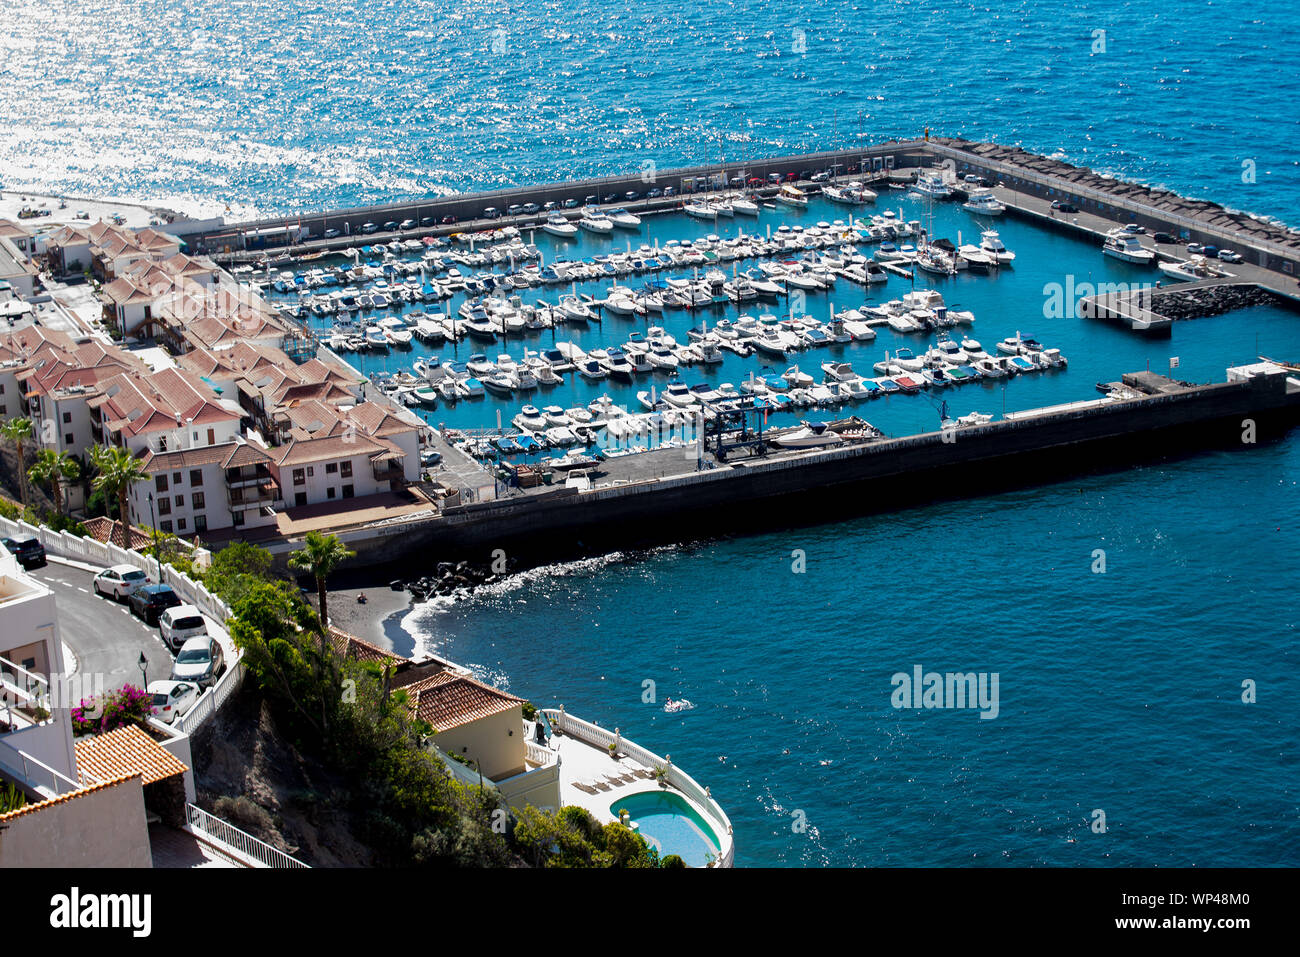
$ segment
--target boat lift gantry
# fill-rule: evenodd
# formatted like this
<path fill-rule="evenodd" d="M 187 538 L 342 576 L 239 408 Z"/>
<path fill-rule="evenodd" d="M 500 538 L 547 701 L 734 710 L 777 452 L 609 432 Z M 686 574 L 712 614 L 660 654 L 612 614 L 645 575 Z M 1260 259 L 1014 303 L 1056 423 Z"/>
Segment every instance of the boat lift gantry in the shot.
<path fill-rule="evenodd" d="M 756 457 L 766 455 L 769 449 L 764 433 L 767 416 L 774 410 L 766 404 L 759 406 L 754 395 L 748 395 L 739 401 L 727 400 L 725 404 L 714 401 L 702 401 L 702 405 L 714 414 L 705 427 L 704 450 L 713 452 L 719 462 L 725 462 L 731 452 L 744 449 Z"/>

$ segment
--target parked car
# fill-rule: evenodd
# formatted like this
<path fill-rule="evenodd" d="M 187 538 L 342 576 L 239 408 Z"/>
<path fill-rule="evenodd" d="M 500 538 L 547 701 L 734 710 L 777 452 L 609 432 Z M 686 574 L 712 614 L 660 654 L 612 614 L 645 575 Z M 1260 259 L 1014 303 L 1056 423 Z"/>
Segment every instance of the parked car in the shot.
<path fill-rule="evenodd" d="M 188 639 L 208 635 L 205 618 L 195 605 L 181 604 L 164 610 L 159 619 L 159 627 L 163 640 L 173 651 L 177 651 Z"/>
<path fill-rule="evenodd" d="M 783 178 L 782 174 L 777 172 L 768 173 L 767 179 L 768 183 L 775 185 L 781 183 Z"/>
<path fill-rule="evenodd" d="M 450 215 L 446 215 L 441 220 L 441 224 L 446 225 L 451 225 L 457 223 L 457 217 Z"/>
<path fill-rule="evenodd" d="M 523 210 L 522 204 L 511 204 L 506 211 L 506 215 L 514 217 L 521 214 Z"/>
<path fill-rule="evenodd" d="M 26 569 L 45 566 L 47 562 L 45 550 L 42 544 L 38 539 L 31 537 L 16 539 L 6 537 L 0 540 L 8 551 L 16 557 L 20 565 Z"/>
<path fill-rule="evenodd" d="M 530 202 L 522 205 L 522 213 L 530 215 L 538 213 L 540 211 L 540 207 L 535 202 Z"/>
<path fill-rule="evenodd" d="M 1059 212 L 1070 213 L 1078 213 L 1079 209 L 1072 204 L 1064 201 L 1057 200 L 1052 202 L 1051 209 Z"/>
<path fill-rule="evenodd" d="M 338 238 L 340 235 L 340 230 L 333 228 L 331 228 L 324 231 L 324 238 L 329 239 Z"/>
<path fill-rule="evenodd" d="M 1157 232 L 1153 234 L 1153 239 L 1156 244 L 1175 244 L 1177 241 L 1175 237 L 1165 232 Z"/>
<path fill-rule="evenodd" d="M 409 230 L 415 228 L 417 224 L 415 220 L 411 219 L 406 219 L 401 222 L 398 227 L 401 230 Z"/>
<path fill-rule="evenodd" d="M 597 204 L 598 200 L 598 196 L 594 194 L 589 194 L 591 195 L 586 196 L 583 205 L 588 206 L 593 206 Z"/>
<path fill-rule="evenodd" d="M 618 201 L 618 195 L 610 193 L 612 194 L 606 194 L 603 202 L 607 204 L 614 203 Z"/>
<path fill-rule="evenodd" d="M 501 214 L 500 210 L 494 207 L 488 207 L 483 212 L 483 218 L 488 219 L 500 218 Z"/>
<path fill-rule="evenodd" d="M 640 192 L 633 190 L 629 190 L 624 195 L 624 199 L 627 201 L 634 201 L 640 199 Z"/>
<path fill-rule="evenodd" d="M 1138 224 L 1134 223 L 1125 224 L 1124 231 L 1130 234 L 1135 235 L 1145 234 L 1145 228 Z"/>
<path fill-rule="evenodd" d="M 1216 246 L 1207 244 L 1203 247 L 1202 252 L 1206 258 L 1215 259 L 1219 258 L 1220 249 Z"/>
<path fill-rule="evenodd" d="M 171 680 L 160 680 L 148 683 L 146 691 L 152 698 L 155 718 L 169 725 L 174 723 L 177 717 L 188 711 L 198 700 L 200 690 L 196 683 Z"/>
<path fill-rule="evenodd" d="M 203 688 L 210 687 L 225 670 L 224 655 L 220 643 L 210 635 L 190 639 L 184 643 L 177 655 L 171 675 L 172 680 L 192 682 Z"/>
<path fill-rule="evenodd" d="M 92 586 L 95 593 L 102 596 L 111 597 L 120 602 L 126 600 L 136 589 L 149 583 L 148 577 L 144 571 L 131 565 L 121 564 L 103 570 L 96 574 L 92 580 Z"/>
<path fill-rule="evenodd" d="M 567 209 L 573 209 L 579 207 L 579 201 L 575 198 L 568 198 L 563 203 L 563 207 Z"/>
<path fill-rule="evenodd" d="M 1234 263 L 1242 262 L 1242 256 L 1233 250 L 1229 249 L 1221 249 L 1218 254 L 1218 258 L 1223 261 Z"/>
<path fill-rule="evenodd" d="M 384 231 L 389 232 L 397 231 L 399 227 L 398 221 L 388 221 L 383 224 Z"/>
<path fill-rule="evenodd" d="M 658 198 L 663 195 L 663 191 L 658 188 L 653 188 L 648 190 L 646 194 L 646 198 Z"/>
<path fill-rule="evenodd" d="M 433 227 L 436 223 L 435 218 L 431 216 L 421 217 L 418 224 L 422 227 Z"/>
<path fill-rule="evenodd" d="M 548 201 L 542 205 L 542 211 L 547 212 L 553 211 L 559 208 L 557 202 L 553 201 Z"/>
<path fill-rule="evenodd" d="M 163 584 L 145 584 L 133 590 L 128 599 L 131 612 L 150 625 L 156 625 L 161 614 L 167 609 L 182 604 L 181 599 L 171 586 Z"/>
<path fill-rule="evenodd" d="M 668 186 L 663 189 L 663 197 L 671 197 L 677 194 L 677 188 L 672 186 Z"/>
<path fill-rule="evenodd" d="M 1193 241 L 1189 241 L 1186 246 L 1186 249 L 1189 254 L 1202 254 L 1205 248 L 1202 244 Z"/>
<path fill-rule="evenodd" d="M 361 230 L 362 234 L 372 234 L 378 231 L 378 226 L 372 222 L 367 222 L 362 225 Z"/>
<path fill-rule="evenodd" d="M 745 180 L 743 176 L 738 174 L 739 175 L 732 176 L 729 181 L 729 185 L 734 188 L 744 187 L 745 183 Z"/>
<path fill-rule="evenodd" d="M 824 182 L 830 180 L 830 174 L 825 171 L 818 171 L 811 176 L 811 182 Z"/>

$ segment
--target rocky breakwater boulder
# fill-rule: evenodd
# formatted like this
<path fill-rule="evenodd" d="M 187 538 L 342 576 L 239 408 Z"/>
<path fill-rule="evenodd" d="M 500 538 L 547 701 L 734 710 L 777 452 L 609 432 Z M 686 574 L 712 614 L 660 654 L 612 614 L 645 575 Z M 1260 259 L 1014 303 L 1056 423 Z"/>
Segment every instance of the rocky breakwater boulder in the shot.
<path fill-rule="evenodd" d="M 1193 319 L 1220 315 L 1237 310 L 1259 305 L 1275 303 L 1276 295 L 1260 286 L 1247 284 L 1201 287 L 1162 289 L 1153 294 L 1151 307 L 1153 312 L 1174 320 Z"/>
<path fill-rule="evenodd" d="M 391 584 L 396 589 L 401 588 L 410 592 L 414 601 L 419 602 L 441 595 L 468 594 L 478 587 L 498 581 L 514 567 L 514 562 L 506 559 L 502 573 L 494 572 L 491 564 L 478 564 L 467 561 L 439 563 L 432 574 L 407 581 L 396 581 Z"/>

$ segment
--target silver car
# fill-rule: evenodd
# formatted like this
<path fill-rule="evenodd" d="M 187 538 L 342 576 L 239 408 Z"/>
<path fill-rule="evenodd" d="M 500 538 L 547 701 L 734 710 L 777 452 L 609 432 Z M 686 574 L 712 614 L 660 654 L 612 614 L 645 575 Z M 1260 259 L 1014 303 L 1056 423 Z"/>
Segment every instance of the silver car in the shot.
<path fill-rule="evenodd" d="M 224 654 L 220 644 L 216 639 L 209 636 L 191 638 L 186 641 L 178 653 L 172 669 L 171 679 L 175 681 L 192 682 L 203 688 L 210 687 L 225 670 Z"/>

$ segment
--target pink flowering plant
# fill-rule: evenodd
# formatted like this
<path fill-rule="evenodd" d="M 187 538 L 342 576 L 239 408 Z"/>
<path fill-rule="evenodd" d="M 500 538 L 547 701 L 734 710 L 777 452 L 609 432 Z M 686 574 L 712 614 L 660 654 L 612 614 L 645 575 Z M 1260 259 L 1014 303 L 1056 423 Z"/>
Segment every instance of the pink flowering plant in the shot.
<path fill-rule="evenodd" d="M 109 692 L 96 699 L 82 700 L 79 705 L 70 710 L 75 734 L 100 733 L 133 724 L 142 724 L 145 719 L 154 713 L 151 694 L 133 685 L 127 684 L 118 690 Z"/>

